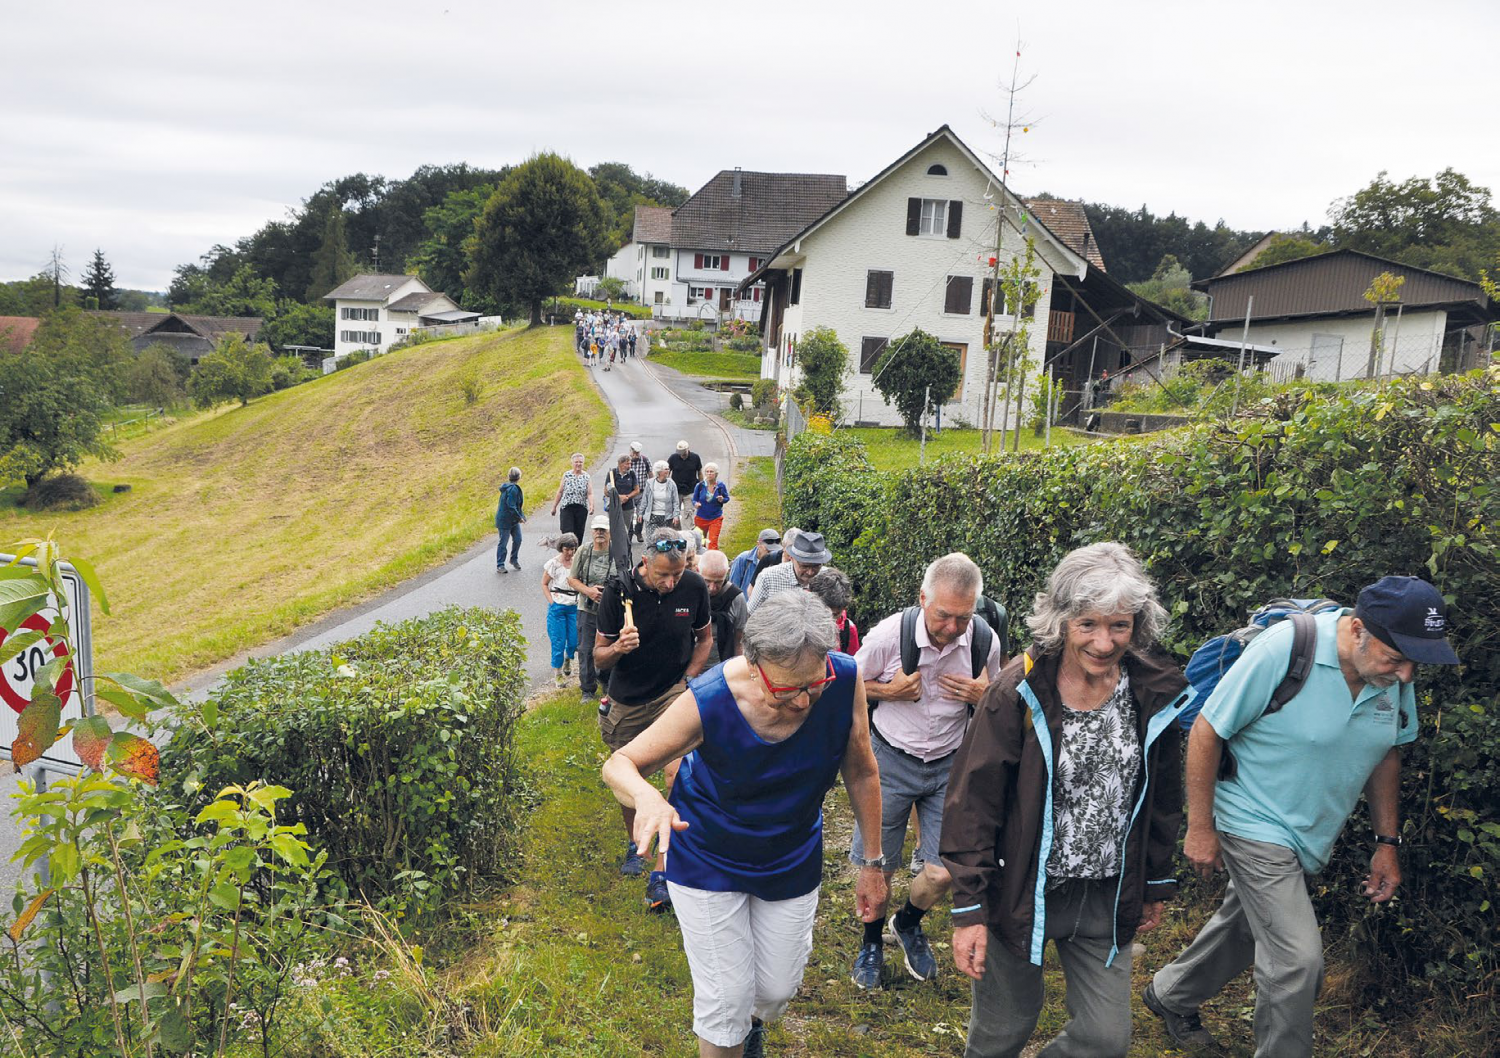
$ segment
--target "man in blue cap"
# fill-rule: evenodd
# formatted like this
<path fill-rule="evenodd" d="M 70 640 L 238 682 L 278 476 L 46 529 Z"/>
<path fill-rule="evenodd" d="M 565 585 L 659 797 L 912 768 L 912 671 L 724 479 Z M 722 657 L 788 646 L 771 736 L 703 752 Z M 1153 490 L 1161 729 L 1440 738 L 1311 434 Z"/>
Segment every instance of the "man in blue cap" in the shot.
<path fill-rule="evenodd" d="M 1256 1058 L 1302 1058 L 1313 1054 L 1313 1012 L 1324 969 L 1321 938 L 1305 878 L 1325 867 L 1335 842 L 1362 793 L 1370 805 L 1373 853 L 1363 893 L 1374 903 L 1389 901 L 1400 883 L 1399 748 L 1418 734 L 1413 683 L 1417 664 L 1452 665 L 1460 661 L 1447 641 L 1447 604 L 1434 586 L 1416 577 L 1387 576 L 1361 590 L 1354 608 L 1317 615 L 1314 661 L 1302 689 L 1278 711 L 1267 711 L 1273 691 L 1286 675 L 1294 641 L 1292 621 L 1281 622 L 1253 640 L 1210 695 L 1190 733 L 1186 766 L 1188 825 L 1183 854 L 1205 879 L 1222 866 L 1230 878 L 1222 906 L 1183 953 L 1155 974 L 1142 997 L 1176 1042 L 1193 1049 L 1217 1046 L 1199 1019 L 1199 1006 L 1246 968 L 1254 966 Z M 1215 780 L 1226 744 L 1236 761 L 1233 777 Z"/>

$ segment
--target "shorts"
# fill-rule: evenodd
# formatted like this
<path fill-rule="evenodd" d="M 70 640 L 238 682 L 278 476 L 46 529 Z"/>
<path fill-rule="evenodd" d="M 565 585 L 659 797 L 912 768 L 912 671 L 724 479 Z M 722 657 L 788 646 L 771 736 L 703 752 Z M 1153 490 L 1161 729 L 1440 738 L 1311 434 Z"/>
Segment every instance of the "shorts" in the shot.
<path fill-rule="evenodd" d="M 750 1033 L 752 1016 L 768 1023 L 778 1018 L 799 989 L 812 944 L 819 889 L 782 901 L 767 901 L 739 892 L 718 892 L 692 888 L 667 882 L 693 981 L 694 1033 L 716 1047 L 734 1047 Z"/>
<path fill-rule="evenodd" d="M 879 767 L 882 813 L 882 856 L 884 873 L 894 873 L 902 859 L 907 823 L 914 805 L 920 825 L 919 857 L 926 863 L 940 865 L 939 851 L 943 806 L 953 758 L 951 754 L 930 762 L 924 762 L 891 746 L 875 733 L 872 726 L 872 745 Z M 857 861 L 864 858 L 864 844 L 856 821 L 851 848 L 851 858 Z"/>
<path fill-rule="evenodd" d="M 641 704 L 628 704 L 606 698 L 601 704 L 598 717 L 601 734 L 606 746 L 612 751 L 619 750 L 648 728 L 687 687 L 686 680 L 679 680 L 661 696 Z"/>

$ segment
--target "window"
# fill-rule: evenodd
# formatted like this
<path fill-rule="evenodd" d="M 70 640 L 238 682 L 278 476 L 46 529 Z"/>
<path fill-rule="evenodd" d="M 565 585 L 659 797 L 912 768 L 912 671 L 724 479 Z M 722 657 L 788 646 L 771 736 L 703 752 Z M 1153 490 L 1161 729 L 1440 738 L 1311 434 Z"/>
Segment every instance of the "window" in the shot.
<path fill-rule="evenodd" d="M 341 312 L 341 320 L 379 321 L 379 309 L 372 309 L 342 307 Z"/>
<path fill-rule="evenodd" d="M 762 298 L 762 286 L 756 285 L 738 294 L 736 300 L 748 303 L 754 302 L 759 303 Z"/>
<path fill-rule="evenodd" d="M 654 280 L 665 280 L 668 278 L 669 270 L 667 267 L 653 267 L 651 270 L 651 278 Z"/>
<path fill-rule="evenodd" d="M 989 308 L 992 286 L 994 282 L 993 278 L 987 277 L 983 280 L 979 314 L 984 315 L 989 312 Z M 1002 286 L 999 292 L 994 308 L 994 313 L 996 317 L 1007 315 L 1007 308 L 1005 302 L 1005 292 Z"/>
<path fill-rule="evenodd" d="M 959 381 L 954 393 L 949 399 L 949 403 L 962 401 L 967 363 L 967 345 L 963 343 L 940 342 L 944 348 L 956 351 L 959 355 L 960 364 Z"/>
<path fill-rule="evenodd" d="M 652 248 L 652 256 L 655 258 L 668 258 L 670 255 L 670 248 L 666 245 L 654 245 Z"/>
<path fill-rule="evenodd" d="M 793 270 L 790 291 L 788 301 L 788 305 L 795 305 L 800 303 L 803 269 L 797 268 Z"/>
<path fill-rule="evenodd" d="M 349 343 L 372 345 L 379 345 L 381 340 L 379 331 L 363 331 L 345 330 L 340 332 L 340 340 Z"/>
<path fill-rule="evenodd" d="M 930 199 L 911 197 L 908 201 L 906 235 L 946 236 L 951 239 L 959 239 L 961 232 L 963 202 L 959 200 Z"/>
<path fill-rule="evenodd" d="M 867 274 L 867 282 L 865 296 L 865 307 L 870 308 L 887 309 L 891 308 L 892 296 L 893 272 L 887 271 L 869 270 Z"/>
<path fill-rule="evenodd" d="M 688 290 L 688 304 L 694 304 L 700 300 L 712 300 L 715 288 L 689 285 Z"/>
<path fill-rule="evenodd" d="M 655 304 L 664 304 L 664 291 L 660 290 L 654 291 L 654 300 Z"/>
<path fill-rule="evenodd" d="M 938 176 L 947 176 L 948 174 L 946 167 L 939 163 L 935 163 L 927 168 L 927 175 Z"/>
<path fill-rule="evenodd" d="M 944 313 L 967 315 L 971 313 L 973 278 L 968 276 L 951 276 L 947 277 L 944 305 Z"/>
<path fill-rule="evenodd" d="M 397 335 L 406 335 L 408 332 L 407 328 L 401 327 L 394 328 Z"/>
<path fill-rule="evenodd" d="M 694 255 L 694 268 L 700 270 L 728 270 L 728 255 L 708 255 L 699 253 Z"/>
<path fill-rule="evenodd" d="M 871 374 L 880 357 L 884 352 L 888 343 L 888 338 L 878 337 L 863 337 L 861 343 L 859 366 L 859 372 L 865 374 Z"/>

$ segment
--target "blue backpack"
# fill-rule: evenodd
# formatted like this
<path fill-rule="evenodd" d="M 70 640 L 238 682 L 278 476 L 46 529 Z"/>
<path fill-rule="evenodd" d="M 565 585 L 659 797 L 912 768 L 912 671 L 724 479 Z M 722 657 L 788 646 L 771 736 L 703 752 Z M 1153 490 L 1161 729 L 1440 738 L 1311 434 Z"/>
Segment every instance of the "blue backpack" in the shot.
<path fill-rule="evenodd" d="M 1249 643 L 1267 628 L 1284 620 L 1291 620 L 1294 628 L 1292 650 L 1287 674 L 1275 689 L 1265 712 L 1273 714 L 1299 693 L 1311 670 L 1316 646 L 1315 615 L 1343 609 L 1340 603 L 1327 599 L 1281 599 L 1270 600 L 1253 613 L 1248 624 L 1231 632 L 1210 638 L 1194 651 L 1185 669 L 1185 675 L 1195 694 L 1192 700 L 1179 716 L 1178 722 L 1184 731 L 1191 729 L 1203 704 Z"/>

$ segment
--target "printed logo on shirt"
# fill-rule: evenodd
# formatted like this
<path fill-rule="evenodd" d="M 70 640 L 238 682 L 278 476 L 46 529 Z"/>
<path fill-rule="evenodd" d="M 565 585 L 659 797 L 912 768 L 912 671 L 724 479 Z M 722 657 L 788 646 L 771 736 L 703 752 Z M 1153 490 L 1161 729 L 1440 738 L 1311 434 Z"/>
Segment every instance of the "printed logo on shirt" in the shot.
<path fill-rule="evenodd" d="M 1395 708 L 1389 693 L 1383 693 L 1374 699 L 1375 710 L 1374 719 L 1381 723 L 1388 723 L 1394 720 Z"/>
<path fill-rule="evenodd" d="M 674 609 L 674 617 L 683 618 L 687 618 L 691 616 L 691 607 L 678 607 Z"/>

